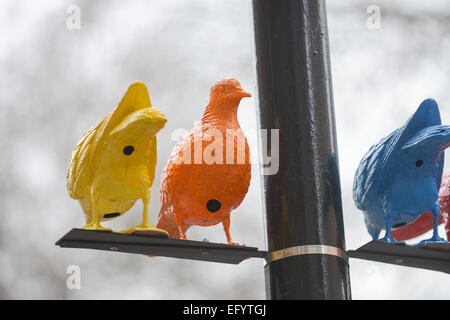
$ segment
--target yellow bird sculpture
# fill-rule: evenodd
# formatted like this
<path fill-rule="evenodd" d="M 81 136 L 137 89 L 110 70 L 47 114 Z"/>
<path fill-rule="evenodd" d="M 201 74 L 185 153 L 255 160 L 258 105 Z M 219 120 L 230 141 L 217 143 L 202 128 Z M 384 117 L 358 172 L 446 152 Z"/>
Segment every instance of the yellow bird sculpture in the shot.
<path fill-rule="evenodd" d="M 72 152 L 67 173 L 67 186 L 70 196 L 79 201 L 84 212 L 87 225 L 82 229 L 101 230 L 110 230 L 101 226 L 100 222 L 118 217 L 126 212 L 140 199 L 143 203 L 143 223 L 122 232 L 146 231 L 167 232 L 148 223 L 148 207 L 150 199 L 150 188 L 154 181 L 157 158 L 157 142 L 156 135 L 164 126 L 167 121 L 163 113 L 152 107 L 148 91 L 144 83 L 136 82 L 130 86 L 116 109 L 87 131 Z"/>

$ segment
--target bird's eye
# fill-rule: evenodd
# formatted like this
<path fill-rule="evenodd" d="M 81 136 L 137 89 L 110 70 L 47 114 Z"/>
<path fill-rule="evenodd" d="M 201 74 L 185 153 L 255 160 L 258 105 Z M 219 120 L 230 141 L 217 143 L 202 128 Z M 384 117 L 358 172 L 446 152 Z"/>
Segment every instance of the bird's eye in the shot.
<path fill-rule="evenodd" d="M 441 129 L 440 132 L 440 133 L 444 133 L 445 131 L 445 129 Z"/>
<path fill-rule="evenodd" d="M 124 146 L 123 153 L 128 156 L 129 155 L 131 155 L 134 151 L 135 150 L 133 146 L 129 145 L 125 147 Z"/>
<path fill-rule="evenodd" d="M 422 166 L 422 165 L 424 161 L 420 159 L 415 162 L 415 166 L 418 167 Z"/>

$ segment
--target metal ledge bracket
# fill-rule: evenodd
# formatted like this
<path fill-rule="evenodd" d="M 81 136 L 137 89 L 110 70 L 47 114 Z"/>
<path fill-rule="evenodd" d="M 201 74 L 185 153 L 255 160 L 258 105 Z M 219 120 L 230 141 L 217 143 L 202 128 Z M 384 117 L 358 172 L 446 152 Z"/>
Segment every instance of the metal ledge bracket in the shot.
<path fill-rule="evenodd" d="M 158 256 L 223 263 L 238 264 L 244 260 L 253 257 L 263 258 L 267 255 L 267 251 L 260 251 L 255 247 L 240 246 L 188 240 L 171 239 L 135 234 L 125 234 L 108 231 L 87 230 L 74 228 L 56 242 L 56 245 L 66 248 L 77 248 L 90 249 L 129 253 Z"/>
<path fill-rule="evenodd" d="M 351 250 L 347 251 L 347 255 L 351 258 L 355 258 L 375 261 L 405 266 L 425 269 L 450 273 L 450 244 L 429 244 L 422 247 L 418 247 L 402 244 L 388 243 L 380 241 L 372 241 L 356 250 Z"/>

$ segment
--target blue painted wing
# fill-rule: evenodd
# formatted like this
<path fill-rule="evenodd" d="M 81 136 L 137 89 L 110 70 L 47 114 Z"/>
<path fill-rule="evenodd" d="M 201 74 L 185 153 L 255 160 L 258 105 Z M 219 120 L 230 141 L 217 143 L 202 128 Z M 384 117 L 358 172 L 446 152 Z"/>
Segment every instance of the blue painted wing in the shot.
<path fill-rule="evenodd" d="M 357 208 L 363 211 L 367 210 L 367 205 L 368 197 L 373 191 L 375 189 L 379 188 L 380 181 L 375 178 L 382 172 L 385 165 L 385 160 L 389 154 L 398 137 L 398 129 L 395 132 L 391 133 L 388 137 L 384 138 L 370 148 L 361 161 L 356 172 L 353 187 L 353 199 Z"/>

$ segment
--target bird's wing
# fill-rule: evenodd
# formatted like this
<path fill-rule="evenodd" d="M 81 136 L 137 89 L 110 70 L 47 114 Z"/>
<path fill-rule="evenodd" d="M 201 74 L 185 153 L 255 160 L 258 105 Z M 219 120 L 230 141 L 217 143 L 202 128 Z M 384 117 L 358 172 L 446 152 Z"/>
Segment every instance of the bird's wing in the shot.
<path fill-rule="evenodd" d="M 353 199 L 359 210 L 366 210 L 366 203 L 367 197 L 370 193 L 377 185 L 377 181 L 382 180 L 383 169 L 385 168 L 386 163 L 386 159 L 392 151 L 393 146 L 398 138 L 397 131 L 394 131 L 391 135 L 379 141 L 377 144 L 373 145 L 363 158 L 360 163 L 355 174 L 355 177 L 353 187 Z"/>
<path fill-rule="evenodd" d="M 189 159 L 190 162 L 186 162 L 193 164 L 194 162 L 194 142 L 195 136 L 199 135 L 202 130 L 197 127 L 195 127 L 181 137 L 172 150 L 168 160 L 164 168 L 161 176 L 160 187 L 160 197 L 162 205 L 165 205 L 172 202 L 171 195 L 169 191 L 173 189 L 173 180 L 178 178 L 178 174 L 179 167 L 175 164 L 184 163 L 184 159 Z M 189 181 L 184 181 L 186 187 L 188 188 Z M 190 154 L 185 154 L 183 153 L 190 151 Z M 191 170 L 192 169 L 197 166 L 190 166 Z"/>
<path fill-rule="evenodd" d="M 240 179 L 237 181 L 231 181 L 227 183 L 227 186 L 233 187 L 237 190 L 236 194 L 238 195 L 233 203 L 232 209 L 234 209 L 240 206 L 246 195 L 250 184 L 251 176 L 251 164 L 247 163 L 248 164 L 234 165 L 233 167 L 234 169 L 232 174 L 235 176 L 235 180 Z"/>
<path fill-rule="evenodd" d="M 69 162 L 67 177 L 67 188 L 71 197 L 75 199 L 79 199 L 83 197 L 92 180 L 93 171 L 90 164 L 94 153 L 101 137 L 110 118 L 111 114 L 109 114 L 87 131 L 85 133 L 80 141 L 73 150 Z"/>

